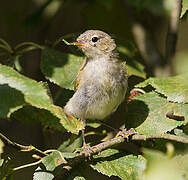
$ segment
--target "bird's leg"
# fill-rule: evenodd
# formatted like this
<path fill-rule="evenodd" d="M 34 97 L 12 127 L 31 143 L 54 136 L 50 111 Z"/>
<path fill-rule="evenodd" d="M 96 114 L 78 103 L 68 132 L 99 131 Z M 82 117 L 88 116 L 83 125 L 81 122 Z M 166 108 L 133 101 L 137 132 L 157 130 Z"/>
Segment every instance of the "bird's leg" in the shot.
<path fill-rule="evenodd" d="M 85 155 L 85 156 L 90 158 L 90 151 L 89 147 L 86 143 L 85 136 L 85 128 L 84 129 L 81 130 L 83 142 L 83 148 Z M 82 123 L 83 121 L 84 127 L 85 127 L 85 120 L 81 119 Z"/>
<path fill-rule="evenodd" d="M 85 150 L 85 146 L 86 148 L 87 146 L 85 139 L 85 132 L 84 134 L 85 129 L 80 130 L 82 131 L 83 146 Z"/>

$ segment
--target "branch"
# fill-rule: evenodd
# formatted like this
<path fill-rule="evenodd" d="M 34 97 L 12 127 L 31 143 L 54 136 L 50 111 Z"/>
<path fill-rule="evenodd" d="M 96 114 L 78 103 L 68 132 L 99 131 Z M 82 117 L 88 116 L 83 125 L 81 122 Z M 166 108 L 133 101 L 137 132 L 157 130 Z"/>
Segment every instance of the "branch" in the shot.
<path fill-rule="evenodd" d="M 97 145 L 90 147 L 88 150 L 90 154 L 90 156 L 94 155 L 108 148 L 119 144 L 127 141 L 128 136 L 126 135 L 124 136 L 119 136 L 109 140 L 101 143 Z M 169 134 L 162 134 L 144 135 L 139 135 L 137 134 L 132 136 L 131 140 L 138 140 L 140 141 L 150 139 L 164 139 L 173 140 L 179 142 L 188 144 L 188 138 L 178 136 Z M 66 160 L 69 162 L 65 164 L 62 164 L 63 169 L 62 170 L 57 176 L 56 178 L 57 180 L 59 176 L 60 177 L 62 178 L 65 174 L 66 176 L 67 171 L 71 170 L 74 166 L 88 158 L 88 154 L 85 154 L 85 152 L 81 152 L 80 154 L 72 159 Z"/>
<path fill-rule="evenodd" d="M 72 167 L 88 158 L 89 154 L 91 156 L 96 154 L 108 148 L 119 144 L 127 141 L 128 137 L 128 135 L 122 135 L 122 133 L 121 132 L 121 136 L 116 137 L 107 141 L 101 143 L 91 147 L 87 150 L 90 152 L 86 154 L 84 151 L 82 152 L 77 156 L 73 158 L 66 161 L 67 162 L 62 163 L 62 165 L 64 169 L 60 174 L 61 176 L 65 174 L 66 171 L 72 169 Z M 136 140 L 143 140 L 145 141 L 149 139 L 165 139 L 183 143 L 188 144 L 188 138 L 183 137 L 170 134 L 158 134 L 144 135 L 140 135 L 136 134 L 132 136 L 131 140 L 135 141 Z M 52 150 L 48 150 L 44 152 L 38 149 L 31 145 L 29 146 L 24 146 L 17 143 L 13 142 L 6 137 L 2 134 L 0 132 L 0 137 L 5 143 L 6 144 L 10 145 L 19 150 L 24 151 L 33 151 L 38 153 L 44 156 L 48 155 L 49 152 L 52 152 Z M 39 160 L 39 161 L 32 163 L 20 166 L 13 169 L 14 171 L 22 169 L 28 167 L 36 165 L 42 162 L 42 159 Z"/>
<path fill-rule="evenodd" d="M 185 143 L 183 144 L 188 144 L 188 138 L 183 137 L 170 134 L 154 134 L 152 135 L 134 135 L 132 138 L 132 140 L 140 140 L 155 139 L 163 139 L 172 140 L 178 142 Z"/>
<path fill-rule="evenodd" d="M 43 156 L 47 156 L 49 154 L 47 154 L 31 145 L 27 146 L 21 145 L 12 141 L 5 136 L 1 133 L 0 132 L 0 137 L 4 142 L 6 145 L 9 145 L 18 150 L 32 152 L 30 151 L 36 152 L 42 156 L 43 158 Z"/>
<path fill-rule="evenodd" d="M 178 30 L 179 24 L 179 20 L 181 12 L 182 6 L 182 0 L 175 0 L 173 3 L 174 7 L 171 13 L 169 22 L 168 27 L 167 37 L 166 42 L 166 50 L 165 54 L 166 58 L 166 62 L 171 66 L 171 73 L 173 73 L 173 68 L 171 64 L 172 60 L 173 56 L 174 57 L 176 49 L 177 39 Z"/>
<path fill-rule="evenodd" d="M 149 139 L 166 139 L 175 141 L 183 143 L 188 144 L 188 138 L 183 137 L 170 134 L 160 134 L 144 135 L 137 135 L 137 134 L 132 136 L 131 140 L 143 140 L 145 141 Z M 92 146 L 90 149 L 91 156 L 92 155 L 102 151 L 103 150 L 115 145 L 119 144 L 126 141 L 128 137 L 126 134 L 125 136 L 121 136 L 117 137 L 114 138 L 99 144 L 95 146 Z"/>

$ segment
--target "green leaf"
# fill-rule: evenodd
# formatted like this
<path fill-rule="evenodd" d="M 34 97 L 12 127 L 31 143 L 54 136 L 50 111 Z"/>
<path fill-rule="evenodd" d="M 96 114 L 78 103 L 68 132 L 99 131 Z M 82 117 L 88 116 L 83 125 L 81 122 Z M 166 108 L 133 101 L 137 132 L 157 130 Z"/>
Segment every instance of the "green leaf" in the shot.
<path fill-rule="evenodd" d="M 20 74 L 8 66 L 0 65 L 0 90 L 3 94 L 0 93 L 1 102 L 3 102 L 3 107 L 1 104 L 2 108 L 0 110 L 0 117 L 8 117 L 11 115 L 10 114 L 28 104 L 40 109 L 42 109 L 54 116 L 58 119 L 59 126 L 64 125 L 62 126 L 73 133 L 78 133 L 80 129 L 84 128 L 83 127 L 83 124 L 77 120 L 78 119 L 73 118 L 70 120 L 67 118 L 62 108 L 54 105 L 51 98 L 49 97 L 48 92 L 44 85 L 26 77 Z M 53 118 L 48 120 L 52 125 L 53 123 Z"/>
<path fill-rule="evenodd" d="M 143 10 L 141 9 L 145 10 L 146 9 L 156 15 L 169 15 L 170 13 L 173 9 L 173 1 L 171 0 L 137 0 L 131 1 L 133 0 L 127 0 L 126 2 L 132 6 L 138 7 L 136 8 Z"/>
<path fill-rule="evenodd" d="M 80 176 L 77 176 L 73 179 L 76 180 L 87 180 L 85 178 Z"/>
<path fill-rule="evenodd" d="M 126 116 L 127 117 L 126 122 L 126 126 L 130 128 L 136 128 L 137 131 L 141 134 L 147 134 L 164 133 L 184 124 L 188 123 L 188 104 L 184 104 L 174 103 L 167 101 L 167 99 L 162 97 L 156 93 L 154 92 L 150 92 L 152 93 L 147 93 L 143 95 L 135 97 L 128 105 L 128 112 Z"/>
<path fill-rule="evenodd" d="M 32 106 L 27 105 L 22 108 L 18 110 L 12 114 L 11 113 L 11 118 L 18 119 L 16 120 L 23 121 L 25 123 L 39 123 L 39 122 L 44 126 L 45 126 L 63 131 L 65 130 L 63 126 L 59 122 L 59 118 L 55 116 L 49 111 L 44 109 L 40 109 Z"/>
<path fill-rule="evenodd" d="M 1 84 L 3 85 L 0 85 L 0 117 L 3 118 L 9 118 L 11 114 L 12 113 L 17 110 L 23 107 L 26 103 L 24 99 L 24 98 L 23 94 L 19 91 L 13 88 L 12 88 L 6 84 Z"/>
<path fill-rule="evenodd" d="M 182 102 L 187 103 L 188 101 L 188 74 L 183 74 L 181 75 L 164 78 L 150 78 L 143 82 L 135 86 L 138 87 L 145 87 L 148 85 L 149 85 L 153 86 L 156 90 L 158 92 L 166 96 L 168 101 L 177 102 L 181 103 Z"/>
<path fill-rule="evenodd" d="M 132 59 L 131 65 L 129 64 L 127 64 L 127 71 L 129 75 L 133 75 L 144 78 L 145 80 L 146 76 L 146 73 L 144 71 L 144 66 L 137 61 L 133 60 Z"/>
<path fill-rule="evenodd" d="M 184 133 L 182 129 L 180 129 L 176 128 L 175 130 L 174 128 L 174 133 L 175 135 L 183 137 L 188 138 L 188 136 L 185 132 Z"/>
<path fill-rule="evenodd" d="M 117 176 L 125 180 L 135 180 L 139 178 L 142 174 L 145 168 L 146 164 L 145 159 L 140 155 L 136 156 L 130 155 L 125 155 L 124 153 L 120 153 L 118 150 L 112 149 L 108 149 L 100 153 L 100 155 L 98 155 L 94 156 L 94 163 L 90 166 L 94 169 L 103 174 L 108 176 L 109 177 L 113 176 Z"/>
<path fill-rule="evenodd" d="M 43 158 L 42 163 L 42 165 L 38 167 L 35 171 L 33 178 L 33 180 L 52 180 L 55 176 L 53 172 L 57 166 L 58 166 L 64 162 L 64 158 L 62 154 L 61 153 L 61 152 L 56 151 L 47 156 Z"/>
<path fill-rule="evenodd" d="M 74 82 L 76 78 L 78 70 L 83 62 L 84 58 L 70 54 L 66 54 L 59 51 L 53 50 L 55 49 L 51 49 L 47 48 L 49 49 L 45 49 L 42 51 L 41 62 L 41 69 L 46 78 L 50 80 L 52 82 L 60 86 L 60 87 L 72 90 L 74 89 Z"/>
<path fill-rule="evenodd" d="M 72 135 L 71 138 L 64 142 L 58 149 L 59 151 L 64 152 L 74 152 L 77 148 L 81 148 L 82 146 L 82 138 L 80 135 L 79 137 L 75 135 Z"/>
<path fill-rule="evenodd" d="M 125 60 L 126 61 L 127 71 L 129 75 L 134 75 L 142 78 L 146 78 L 146 74 L 144 70 L 144 66 L 137 61 L 138 57 L 136 56 L 138 56 L 136 47 L 135 47 L 131 44 L 130 43 L 118 42 L 121 44 L 118 44 L 117 50 L 119 54 L 121 60 Z"/>
<path fill-rule="evenodd" d="M 182 0 L 182 9 L 180 18 L 182 18 L 188 9 L 188 0 Z"/>
<path fill-rule="evenodd" d="M 0 179 L 3 180 L 13 180 L 13 176 L 12 165 L 12 160 L 11 162 L 10 158 L 2 159 L 0 157 Z"/>
<path fill-rule="evenodd" d="M 33 180 L 50 180 L 54 179 L 57 174 L 64 169 L 59 166 L 65 164 L 64 165 L 66 166 L 67 160 L 66 162 L 65 158 L 72 158 L 76 156 L 76 154 L 70 153 L 62 153 L 59 151 L 54 151 L 49 155 L 43 158 L 42 161 L 41 165 L 36 169 L 33 178 Z M 58 171 L 58 165 L 60 168 Z"/>

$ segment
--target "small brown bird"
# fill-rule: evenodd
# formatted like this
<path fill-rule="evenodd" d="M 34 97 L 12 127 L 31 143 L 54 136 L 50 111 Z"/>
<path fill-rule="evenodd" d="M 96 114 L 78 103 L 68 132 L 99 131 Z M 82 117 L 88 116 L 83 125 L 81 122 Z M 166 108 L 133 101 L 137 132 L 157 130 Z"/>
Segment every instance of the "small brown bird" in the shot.
<path fill-rule="evenodd" d="M 77 38 L 77 42 L 70 44 L 75 45 L 80 47 L 86 57 L 84 62 L 79 71 L 77 76 L 75 89 L 75 93 L 71 99 L 69 100 L 64 108 L 66 114 L 71 115 L 81 120 L 85 124 L 86 119 L 97 120 L 97 119 L 101 120 L 113 113 L 122 102 L 124 100 L 127 88 L 128 82 L 127 83 L 128 76 L 125 69 L 124 65 L 118 60 L 118 55 L 115 51 L 116 45 L 113 39 L 109 35 L 104 32 L 97 30 L 88 30 Z M 83 141 L 83 145 L 86 150 L 87 147 L 84 136 L 84 128 L 82 131 Z"/>

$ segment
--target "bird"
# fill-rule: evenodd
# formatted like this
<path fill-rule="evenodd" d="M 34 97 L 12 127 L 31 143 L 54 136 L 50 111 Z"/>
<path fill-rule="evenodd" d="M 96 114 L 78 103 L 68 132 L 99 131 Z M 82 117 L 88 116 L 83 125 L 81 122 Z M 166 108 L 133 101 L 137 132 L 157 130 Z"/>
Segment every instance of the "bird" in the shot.
<path fill-rule="evenodd" d="M 115 112 L 118 107 L 124 100 L 128 85 L 128 76 L 125 65 L 119 60 L 118 55 L 116 51 L 116 44 L 114 40 L 111 36 L 104 32 L 99 30 L 88 30 L 78 36 L 77 41 L 69 44 L 74 45 L 80 48 L 83 53 L 84 53 L 85 57 L 84 61 L 79 70 L 76 78 L 75 89 L 75 93 L 69 100 L 66 104 L 64 108 L 64 112 L 68 115 L 73 116 L 77 118 L 84 123 L 84 129 L 82 129 L 83 147 L 86 151 L 88 148 L 85 139 L 84 133 L 87 119 L 94 120 L 102 120 L 104 119 L 114 112 Z"/>

